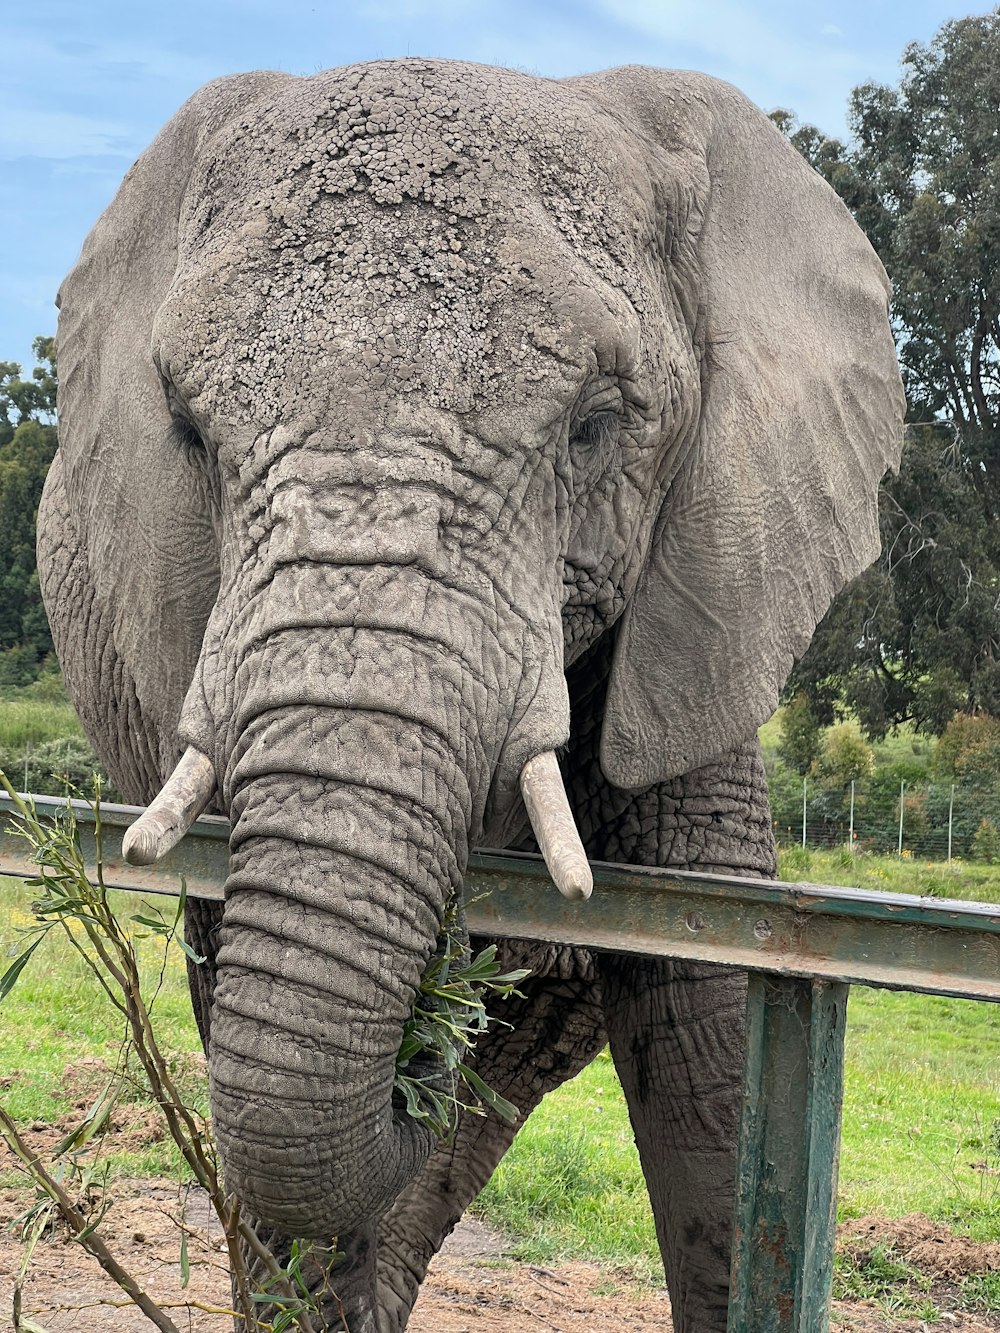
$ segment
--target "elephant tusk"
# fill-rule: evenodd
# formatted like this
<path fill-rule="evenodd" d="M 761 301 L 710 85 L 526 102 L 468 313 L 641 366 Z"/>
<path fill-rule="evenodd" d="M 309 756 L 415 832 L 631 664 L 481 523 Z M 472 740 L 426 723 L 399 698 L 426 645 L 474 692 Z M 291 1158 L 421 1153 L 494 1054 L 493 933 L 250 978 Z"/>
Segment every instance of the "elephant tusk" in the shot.
<path fill-rule="evenodd" d="M 593 887 L 593 878 L 586 855 L 568 800 L 557 760 L 553 750 L 536 756 L 525 764 L 520 776 L 520 788 L 532 828 L 549 872 L 561 894 L 569 900 L 584 900 L 590 897 Z"/>
<path fill-rule="evenodd" d="M 216 789 L 214 766 L 206 755 L 194 747 L 188 747 L 175 769 L 159 793 L 137 821 L 126 832 L 123 839 L 123 853 L 126 861 L 134 865 L 151 865 L 167 853 L 184 835 L 209 802 Z"/>

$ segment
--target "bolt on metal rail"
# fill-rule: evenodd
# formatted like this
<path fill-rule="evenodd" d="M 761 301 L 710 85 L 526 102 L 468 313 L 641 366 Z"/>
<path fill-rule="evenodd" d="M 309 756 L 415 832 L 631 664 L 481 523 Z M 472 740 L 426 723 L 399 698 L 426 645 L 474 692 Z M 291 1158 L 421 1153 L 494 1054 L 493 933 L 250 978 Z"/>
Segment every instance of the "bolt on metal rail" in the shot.
<path fill-rule="evenodd" d="M 1000 1002 L 1000 909 L 990 905 L 829 887 L 594 863 L 594 894 L 588 902 L 572 903 L 556 894 L 540 857 L 485 851 L 471 854 L 466 880 L 468 926 L 472 934 L 548 941 L 600 950 L 687 959 L 736 967 L 749 972 L 747 1045 L 734 1224 L 729 1333 L 826 1333 L 833 1262 L 846 1012 L 850 983 Z M 229 821 L 212 816 L 199 819 L 177 847 L 153 867 L 130 867 L 120 852 L 123 833 L 140 812 L 131 807 L 102 804 L 103 876 L 106 887 L 177 897 L 183 876 L 189 896 L 221 901 L 228 868 Z M 0 795 L 0 876 L 31 877 L 36 871 L 21 839 L 5 835 L 16 815 L 11 799 Z M 36 812 L 54 818 L 71 805 L 88 865 L 95 868 L 94 812 L 87 803 L 35 796 Z"/>

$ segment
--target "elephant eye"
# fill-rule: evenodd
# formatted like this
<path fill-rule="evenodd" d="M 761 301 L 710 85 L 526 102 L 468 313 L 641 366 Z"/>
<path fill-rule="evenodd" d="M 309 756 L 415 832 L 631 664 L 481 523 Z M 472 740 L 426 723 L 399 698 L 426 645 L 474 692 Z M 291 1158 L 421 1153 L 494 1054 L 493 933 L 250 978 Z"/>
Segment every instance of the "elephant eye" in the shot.
<path fill-rule="evenodd" d="M 620 418 L 617 412 L 607 409 L 594 412 L 575 425 L 570 441 L 571 449 L 588 460 L 599 463 L 602 469 L 608 462 L 617 444 L 620 427 Z"/>
<path fill-rule="evenodd" d="M 585 388 L 571 419 L 569 444 L 571 458 L 575 467 L 594 480 L 605 474 L 617 459 L 619 437 L 622 421 L 623 399 L 620 387 L 610 376 L 600 376 Z"/>
<path fill-rule="evenodd" d="M 205 447 L 200 434 L 190 419 L 185 416 L 175 415 L 172 420 L 169 432 L 170 441 L 173 446 L 184 453 L 189 459 L 194 455 L 204 453 Z"/>
<path fill-rule="evenodd" d="M 187 417 L 175 416 L 171 423 L 170 431 L 173 442 L 180 447 L 187 448 L 203 448 L 203 442 L 197 429 Z"/>

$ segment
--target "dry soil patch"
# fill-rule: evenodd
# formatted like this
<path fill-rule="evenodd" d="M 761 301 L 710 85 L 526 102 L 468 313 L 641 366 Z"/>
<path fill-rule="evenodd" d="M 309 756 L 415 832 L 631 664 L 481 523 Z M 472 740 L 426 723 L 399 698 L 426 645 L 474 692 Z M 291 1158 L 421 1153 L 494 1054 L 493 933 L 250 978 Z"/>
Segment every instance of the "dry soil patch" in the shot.
<path fill-rule="evenodd" d="M 411 1333 L 654 1333 L 669 1330 L 669 1305 L 665 1293 L 637 1284 L 625 1273 L 579 1262 L 547 1268 L 511 1262 L 501 1238 L 473 1220 L 461 1225 L 433 1266 L 410 1325 Z M 191 1191 L 183 1201 L 177 1189 L 161 1181 L 119 1181 L 104 1231 L 116 1255 L 166 1307 L 183 1333 L 232 1333 L 231 1319 L 215 1311 L 227 1304 L 229 1288 L 221 1237 L 201 1192 Z M 50 1333 L 144 1333 L 152 1327 L 136 1310 L 108 1305 L 122 1298 L 94 1261 L 58 1227 L 38 1246 L 25 1292 L 24 1310 Z M 974 1246 L 919 1216 L 892 1222 L 868 1218 L 848 1225 L 842 1238 L 860 1256 L 877 1241 L 890 1242 L 899 1254 L 938 1280 L 934 1293 L 943 1307 L 958 1278 L 1000 1266 L 1000 1245 Z M 888 1319 L 872 1306 L 838 1303 L 832 1327 L 850 1333 L 922 1333 L 929 1328 L 956 1333 L 1000 1333 L 1000 1318 L 951 1311 L 933 1325 Z M 10 1295 L 21 1256 L 21 1244 L 7 1225 L 0 1232 L 0 1328 L 10 1327 Z M 28 1206 L 31 1194 L 22 1190 L 0 1191 L 0 1223 L 8 1223 Z M 189 1234 L 191 1277 L 186 1291 L 181 1289 L 177 1223 L 182 1211 Z M 188 1302 L 204 1308 L 180 1308 Z"/>

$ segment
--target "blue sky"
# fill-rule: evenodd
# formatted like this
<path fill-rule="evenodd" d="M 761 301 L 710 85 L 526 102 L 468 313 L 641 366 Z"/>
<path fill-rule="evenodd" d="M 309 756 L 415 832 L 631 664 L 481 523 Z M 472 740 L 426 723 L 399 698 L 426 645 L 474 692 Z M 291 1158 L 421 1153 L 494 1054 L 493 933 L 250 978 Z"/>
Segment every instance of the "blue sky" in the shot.
<path fill-rule="evenodd" d="M 407 55 L 433 55 L 509 65 L 556 77 L 632 62 L 701 70 L 734 82 L 765 109 L 783 105 L 830 133 L 844 135 L 846 102 L 852 86 L 870 79 L 895 82 L 900 54 L 908 40 L 928 40 L 943 21 L 971 12 L 940 0 L 845 0 L 836 6 L 811 0 L 765 0 L 749 6 L 726 0 L 363 0 L 348 5 L 328 0 L 52 0 L 42 5 L 13 1 L 3 20 L 3 65 L 0 80 L 0 358 L 30 363 L 32 337 L 55 330 L 54 294 L 92 222 L 109 201 L 128 166 L 185 98 L 204 82 L 219 75 L 264 67 L 305 74 L 349 62 Z"/>

